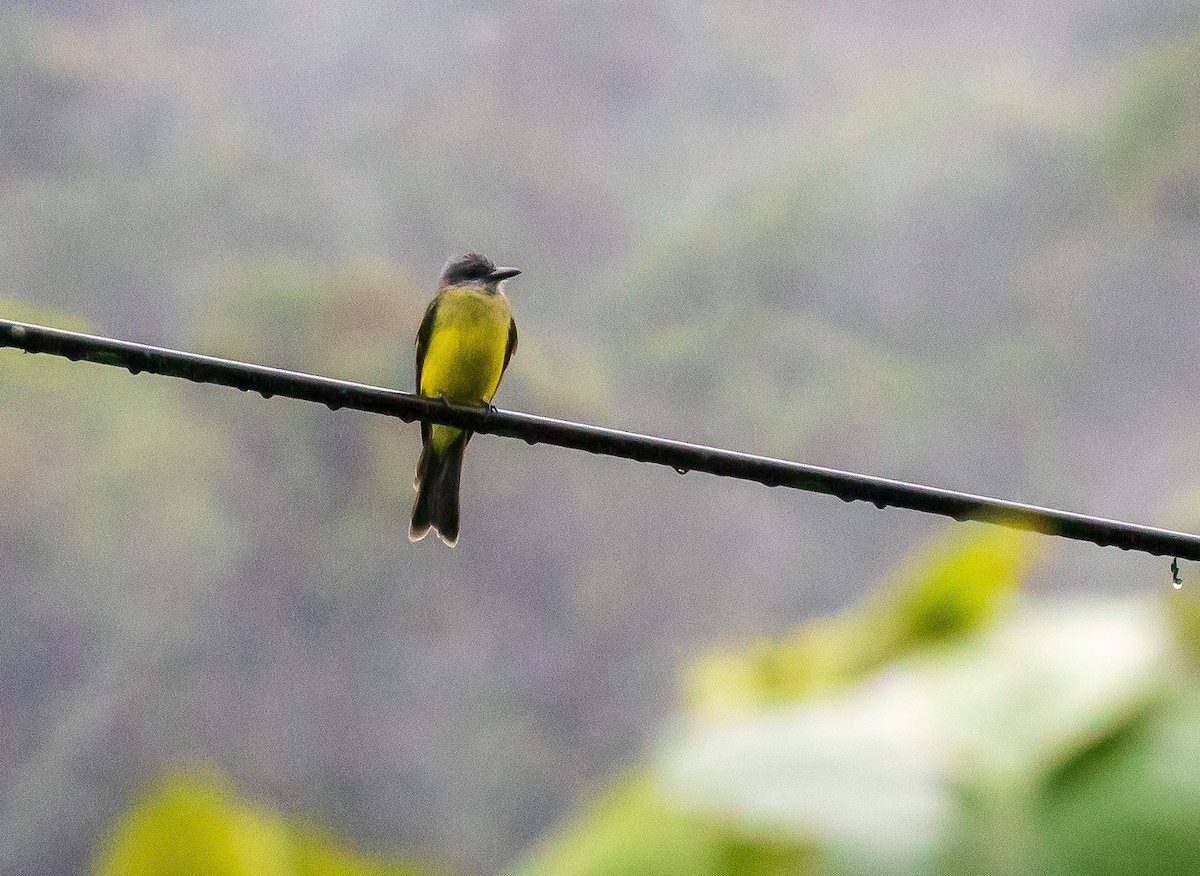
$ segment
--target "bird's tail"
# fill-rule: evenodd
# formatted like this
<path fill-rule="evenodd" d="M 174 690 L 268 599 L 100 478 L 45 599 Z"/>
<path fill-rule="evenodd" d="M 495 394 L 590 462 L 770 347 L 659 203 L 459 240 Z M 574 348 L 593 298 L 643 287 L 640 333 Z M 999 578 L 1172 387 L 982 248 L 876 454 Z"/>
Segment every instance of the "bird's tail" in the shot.
<path fill-rule="evenodd" d="M 459 492 L 463 456 L 470 433 L 462 432 L 449 444 L 439 449 L 433 440 L 426 440 L 417 468 L 415 484 L 417 494 L 412 511 L 409 534 L 410 541 L 420 541 L 432 528 L 446 545 L 454 548 L 459 538 Z"/>

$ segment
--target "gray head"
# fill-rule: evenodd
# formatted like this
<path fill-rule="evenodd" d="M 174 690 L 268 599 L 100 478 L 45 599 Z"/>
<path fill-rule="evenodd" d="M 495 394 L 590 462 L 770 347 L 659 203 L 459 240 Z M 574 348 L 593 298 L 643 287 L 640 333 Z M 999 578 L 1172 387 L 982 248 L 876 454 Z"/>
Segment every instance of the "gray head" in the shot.
<path fill-rule="evenodd" d="M 470 253 L 462 256 L 451 258 L 443 268 L 439 281 L 439 288 L 477 283 L 482 284 L 497 284 L 501 281 L 515 276 L 521 273 L 518 269 L 506 267 L 498 267 L 489 259 L 477 253 Z"/>

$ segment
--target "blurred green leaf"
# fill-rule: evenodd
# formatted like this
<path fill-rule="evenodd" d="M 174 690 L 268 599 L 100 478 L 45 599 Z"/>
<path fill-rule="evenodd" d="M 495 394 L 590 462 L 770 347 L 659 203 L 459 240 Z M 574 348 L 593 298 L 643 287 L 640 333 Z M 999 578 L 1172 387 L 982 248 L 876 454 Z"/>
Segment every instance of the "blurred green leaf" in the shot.
<path fill-rule="evenodd" d="M 1171 823 L 1200 796 L 1200 784 L 1170 769 L 1200 743 L 1200 718 L 1188 693 L 1178 706 L 1166 676 L 1173 659 L 1166 612 L 1155 601 L 1012 605 L 1021 579 L 1038 553 L 1034 535 L 1006 528 L 950 526 L 911 553 L 875 592 L 844 614 L 808 625 L 790 640 L 749 644 L 746 652 L 706 658 L 690 676 L 693 698 L 683 724 L 650 772 L 618 783 L 539 849 L 520 873 L 741 873 L 716 849 L 738 848 L 770 861 L 781 847 L 799 854 L 779 871 L 1000 876 L 1007 873 L 1180 872 L 1200 861 L 1194 843 Z M 1146 792 L 1120 808 L 1132 820 L 1123 826 L 1108 800 L 1124 780 Z M 1157 842 L 1145 855 L 1163 867 L 1135 868 L 1129 849 Z"/>
<path fill-rule="evenodd" d="M 687 675 L 688 707 L 694 717 L 713 718 L 773 703 L 782 703 L 837 689 L 913 651 L 931 647 L 990 626 L 1010 608 L 1024 575 L 1039 555 L 1041 540 L 1027 533 L 1000 527 L 949 525 L 909 554 L 890 577 L 861 602 L 836 616 L 808 622 L 788 638 L 778 642 L 760 641 L 741 653 L 714 654 L 697 661 Z"/>
<path fill-rule="evenodd" d="M 1052 774 L 1037 799 L 1033 816 L 1040 873 L 1050 876 L 1115 876 L 1133 873 L 1172 875 L 1194 874 L 1200 866 L 1200 832 L 1192 829 L 1200 803 L 1200 693 L 1193 687 L 1176 700 L 1167 701 Z"/>
<path fill-rule="evenodd" d="M 534 850 L 527 862 L 512 871 L 513 876 L 736 876 L 806 876 L 825 872 L 817 846 L 809 841 L 692 809 L 684 800 L 666 793 L 656 776 L 620 778 L 601 796 L 587 805 L 564 829 Z"/>
<path fill-rule="evenodd" d="M 1140 215 L 1151 209 L 1186 210 L 1189 217 L 1196 216 L 1195 200 L 1200 188 L 1200 157 L 1195 146 L 1200 135 L 1200 37 L 1192 36 L 1152 48 L 1138 55 L 1123 82 L 1123 100 L 1102 142 L 1101 167 L 1111 188 L 1126 198 L 1129 209 Z"/>
<path fill-rule="evenodd" d="M 1029 608 L 931 648 L 893 654 L 887 663 L 855 683 L 789 704 L 766 705 L 719 722 L 695 723 L 666 757 L 666 785 L 698 807 L 822 840 L 849 872 L 935 873 L 943 870 L 986 873 L 1037 872 L 1038 790 L 1092 755 L 1104 759 L 1108 741 L 1118 739 L 1164 700 L 1170 654 L 1163 615 L 1153 603 L 1103 604 Z"/>
<path fill-rule="evenodd" d="M 95 867 L 96 876 L 434 876 L 432 868 L 394 861 L 373 860 L 355 851 L 323 829 L 310 824 L 291 822 L 268 809 L 240 800 L 226 780 L 208 770 L 180 771 L 166 775 L 125 813 Z"/>
<path fill-rule="evenodd" d="M 1023 578 L 1045 547 L 1043 537 L 998 526 L 950 524 L 904 558 L 892 575 L 853 612 L 858 630 L 855 640 L 860 649 L 857 661 L 863 669 L 874 668 L 913 649 L 931 645 L 990 626 L 1011 607 Z"/>

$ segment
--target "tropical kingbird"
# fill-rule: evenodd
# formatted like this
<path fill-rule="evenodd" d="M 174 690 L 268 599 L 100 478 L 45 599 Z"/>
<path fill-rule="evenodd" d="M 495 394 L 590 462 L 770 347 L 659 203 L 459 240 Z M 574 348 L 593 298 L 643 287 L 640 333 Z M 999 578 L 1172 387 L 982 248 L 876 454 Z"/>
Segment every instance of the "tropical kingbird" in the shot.
<path fill-rule="evenodd" d="M 437 294 L 427 308 L 416 339 L 416 389 L 420 395 L 466 405 L 489 405 L 517 344 L 517 329 L 502 282 L 521 273 L 515 268 L 497 267 L 487 257 L 473 253 L 448 260 L 441 273 Z M 421 422 L 423 448 L 417 468 L 414 486 L 417 493 L 411 516 L 409 539 L 416 542 L 434 528 L 443 542 L 453 548 L 459 537 L 459 490 L 463 453 L 472 433 L 458 428 Z"/>

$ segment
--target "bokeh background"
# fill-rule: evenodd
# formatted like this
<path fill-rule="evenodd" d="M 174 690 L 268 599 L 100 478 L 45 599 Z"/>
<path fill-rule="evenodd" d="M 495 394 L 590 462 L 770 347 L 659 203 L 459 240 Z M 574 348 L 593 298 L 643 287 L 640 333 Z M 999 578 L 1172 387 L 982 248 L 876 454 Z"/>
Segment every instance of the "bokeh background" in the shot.
<path fill-rule="evenodd" d="M 445 257 L 475 249 L 526 272 L 508 285 L 522 335 L 499 406 L 1194 531 L 1199 526 L 1200 10 L 1184 0 L 909 2 L 248 2 L 96 3 L 0 2 L 0 315 L 407 389 L 415 330 Z M 297 873 L 1187 873 L 1200 867 L 1200 687 L 1193 675 L 1200 570 L 1186 566 L 1176 595 L 1164 560 L 1036 538 L 501 439 L 476 438 L 467 456 L 461 546 L 405 540 L 418 430 L 386 419 L 22 354 L 0 350 L 0 871 L 6 874 Z"/>

